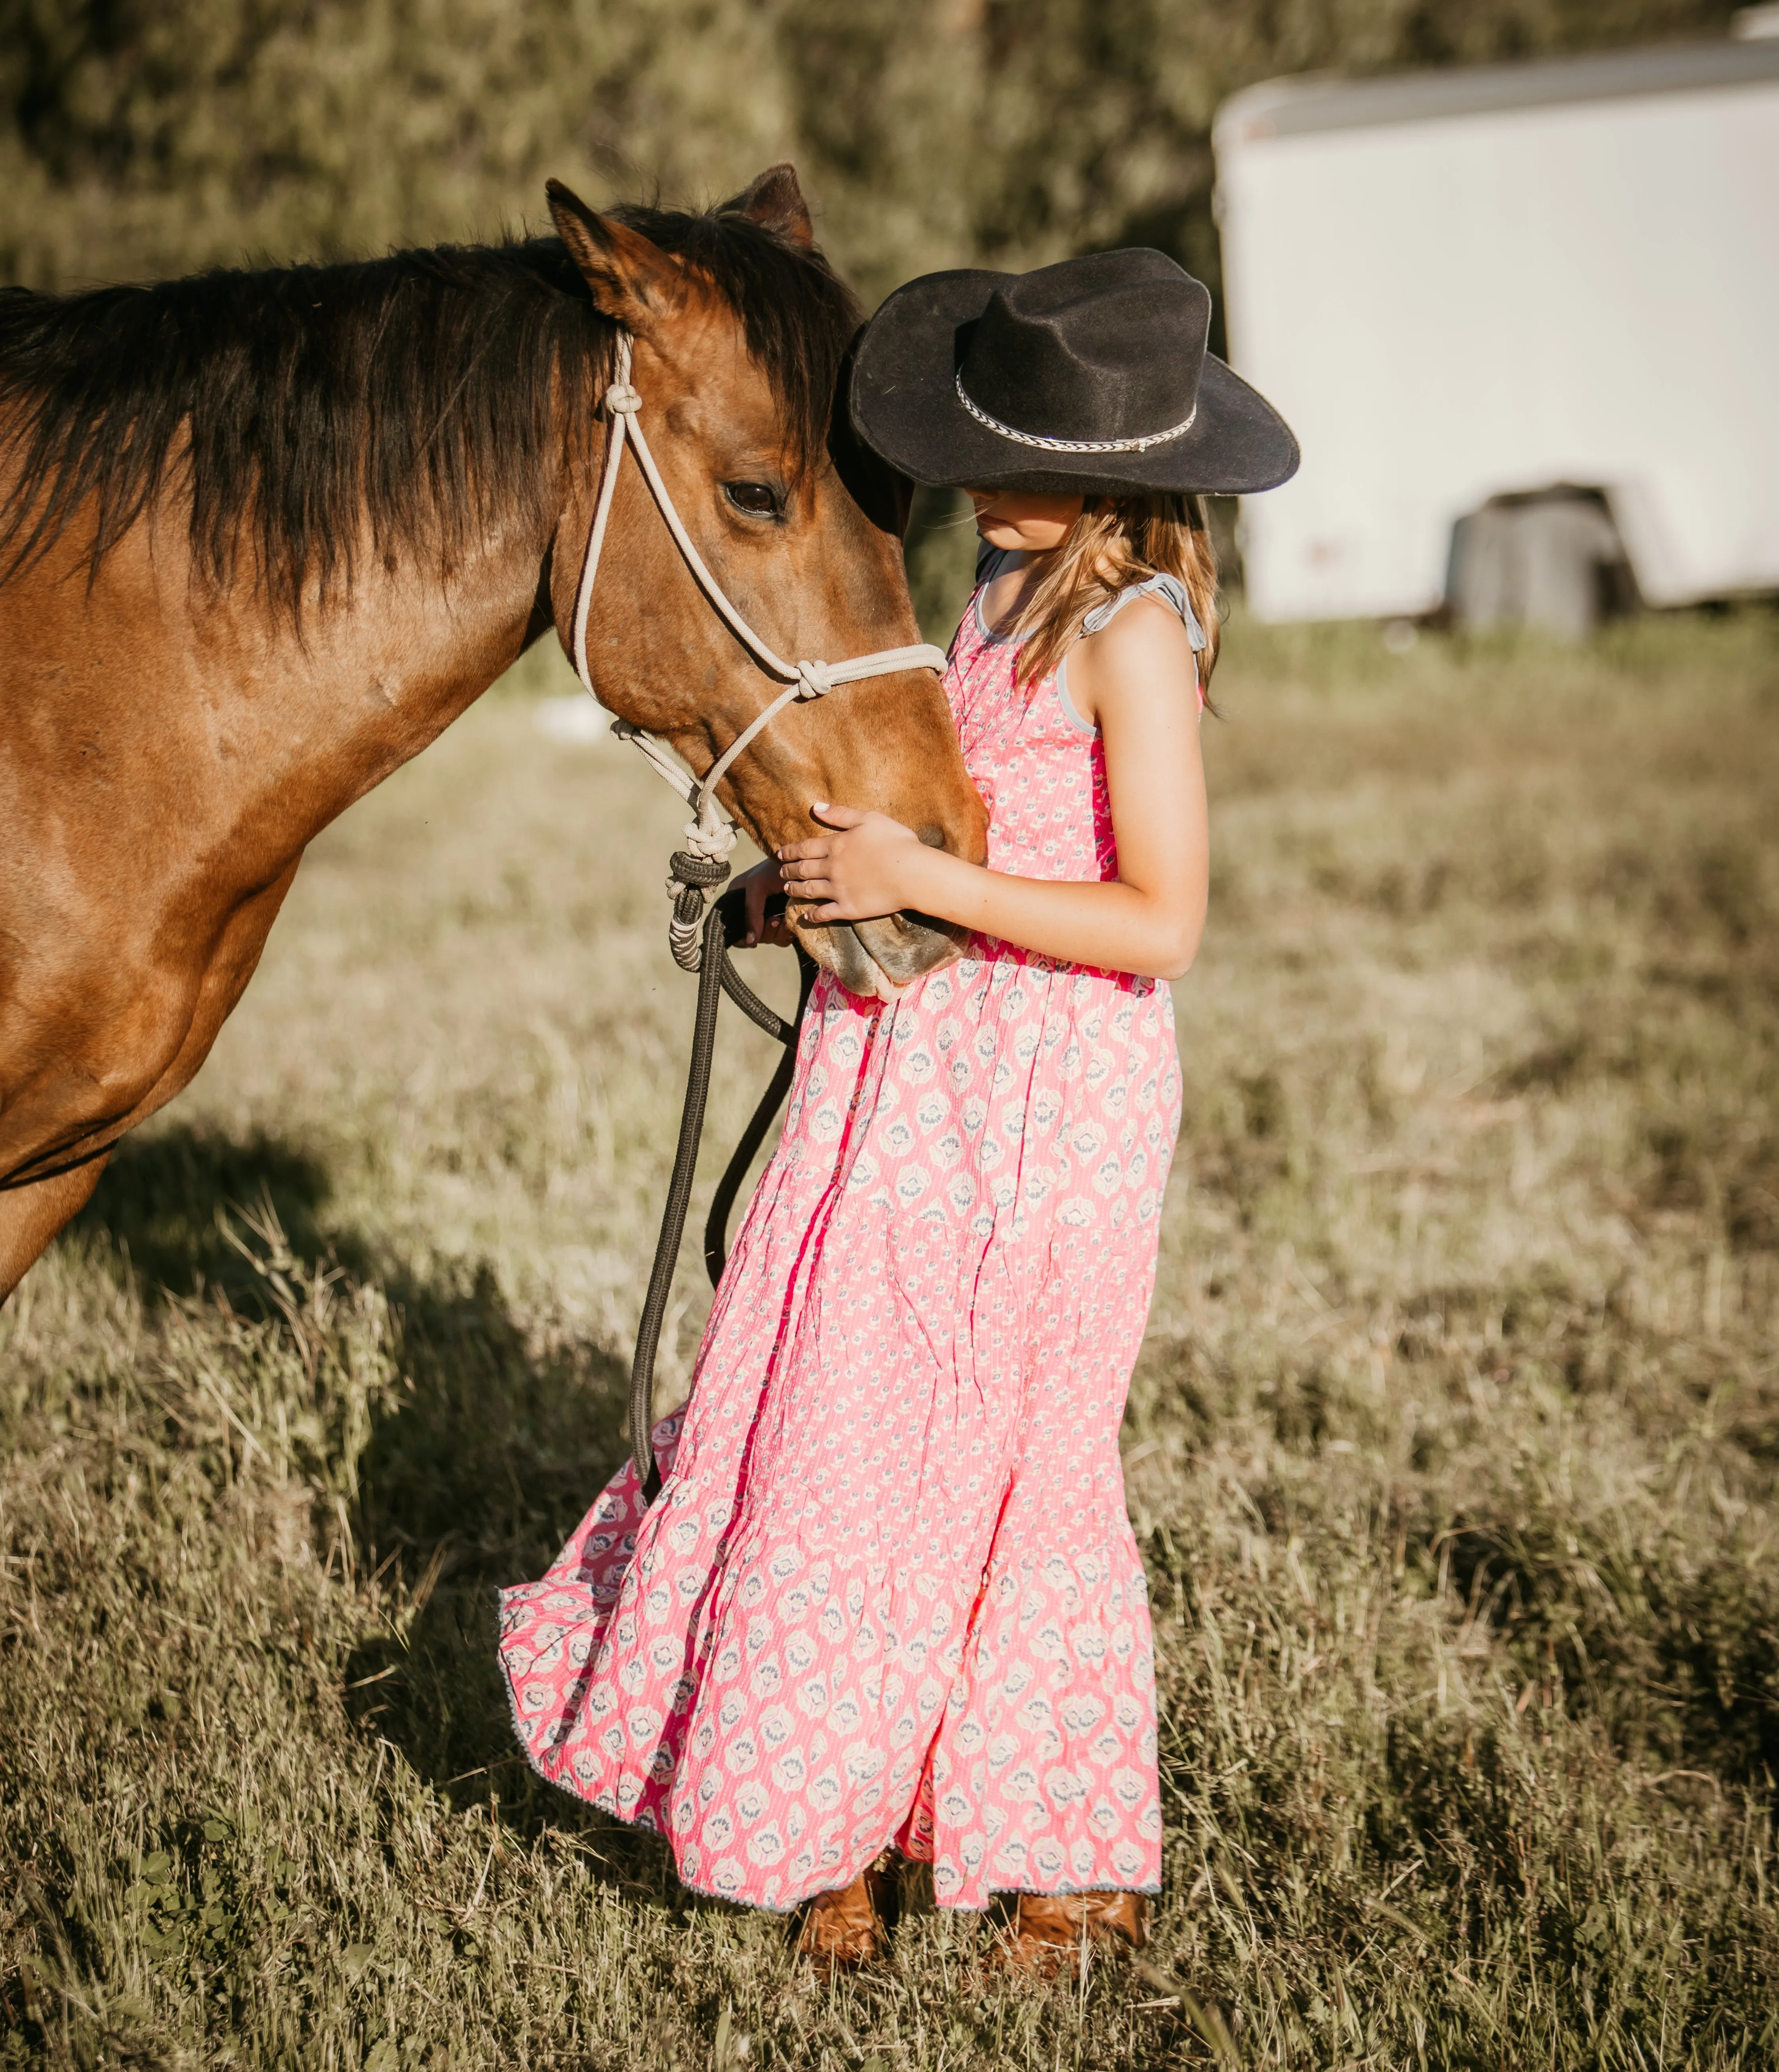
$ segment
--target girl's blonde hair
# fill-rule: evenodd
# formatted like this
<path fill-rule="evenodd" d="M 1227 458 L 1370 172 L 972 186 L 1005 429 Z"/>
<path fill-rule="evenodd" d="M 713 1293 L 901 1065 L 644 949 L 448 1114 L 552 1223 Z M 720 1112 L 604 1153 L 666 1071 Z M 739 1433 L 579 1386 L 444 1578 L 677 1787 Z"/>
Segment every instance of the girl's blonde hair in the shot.
<path fill-rule="evenodd" d="M 1089 501 L 1067 538 L 1050 555 L 1044 574 L 1007 632 L 1022 644 L 1017 663 L 1018 680 L 1027 686 L 1052 672 L 1081 635 L 1085 617 L 1121 590 L 1155 574 L 1170 574 L 1182 582 L 1209 644 L 1198 656 L 1199 685 L 1207 691 L 1220 648 L 1217 561 L 1201 496 L 1160 491 Z"/>

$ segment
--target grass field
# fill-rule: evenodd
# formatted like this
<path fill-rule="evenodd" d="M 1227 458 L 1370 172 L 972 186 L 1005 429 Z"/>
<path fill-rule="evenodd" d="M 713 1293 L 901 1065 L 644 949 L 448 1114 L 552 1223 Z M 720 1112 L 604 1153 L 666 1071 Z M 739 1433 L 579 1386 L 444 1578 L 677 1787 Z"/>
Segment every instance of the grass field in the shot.
<path fill-rule="evenodd" d="M 913 1885 L 890 1965 L 830 1992 L 798 1970 L 778 1922 L 686 1898 L 657 1845 L 542 1787 L 515 1758 L 492 1651 L 493 1585 L 537 1574 L 621 1455 L 622 1382 L 671 1146 L 692 989 L 666 959 L 660 881 L 677 807 L 620 749 L 553 745 L 532 724 L 542 665 L 492 697 L 315 845 L 251 991 L 196 1087 L 121 1153 L 91 1209 L 0 1315 L 0 2065 L 658 2068 L 949 2072 L 987 2066 L 1757 2067 L 1779 2058 L 1779 621 L 1754 614 L 1623 629 L 1581 654 L 1234 627 L 1209 738 L 1217 852 L 1211 931 L 1177 1001 L 1188 1097 L 1157 1300 L 1125 1430 L 1130 1497 L 1156 1605 L 1168 1882 L 1148 1953 L 1044 1988 L 1007 1983 L 983 1963 L 991 1924 L 937 1914 Z M 770 1058 L 727 1014 L 707 1182 Z M 682 1387 L 704 1301 L 689 1246 L 662 1397 Z"/>

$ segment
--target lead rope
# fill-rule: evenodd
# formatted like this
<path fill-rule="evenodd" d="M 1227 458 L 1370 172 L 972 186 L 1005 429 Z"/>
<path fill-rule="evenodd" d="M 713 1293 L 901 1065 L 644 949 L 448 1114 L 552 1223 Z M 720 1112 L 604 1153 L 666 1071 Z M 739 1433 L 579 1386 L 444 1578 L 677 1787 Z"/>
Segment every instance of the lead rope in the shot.
<path fill-rule="evenodd" d="M 632 1456 L 644 1503 L 653 1503 L 661 1483 L 653 1445 L 653 1383 L 661 1330 L 673 1281 L 694 1182 L 706 1102 L 720 996 L 726 992 L 758 1026 L 784 1046 L 784 1054 L 728 1162 L 712 1202 L 704 1231 L 704 1257 L 713 1289 L 718 1286 L 727 1261 L 726 1223 L 739 1187 L 788 1089 L 793 1073 L 798 1037 L 817 968 L 800 945 L 801 994 L 794 1020 L 786 1022 L 757 997 L 735 970 L 727 954 L 728 940 L 746 923 L 739 889 L 710 906 L 701 931 L 698 997 L 686 1088 L 673 1171 L 636 1340 L 631 1380 L 629 1426 Z"/>
<path fill-rule="evenodd" d="M 706 1224 L 704 1249 L 714 1287 L 723 1269 L 727 1217 L 742 1178 L 791 1081 L 797 1034 L 816 968 L 799 945 L 802 985 L 796 1022 L 786 1024 L 736 974 L 728 956 L 723 901 L 706 907 L 709 894 L 729 876 L 736 827 L 716 797 L 718 786 L 737 758 L 788 704 L 825 697 L 842 684 L 917 668 L 945 671 L 945 651 L 925 643 L 879 651 L 842 662 L 784 661 L 750 626 L 707 568 L 683 524 L 660 473 L 639 418 L 643 401 L 632 383 L 632 339 L 621 327 L 616 334 L 613 377 L 602 401 L 609 424 L 602 475 L 578 587 L 570 652 L 582 686 L 598 701 L 587 656 L 587 631 L 592 594 L 624 453 L 631 442 L 655 504 L 704 596 L 768 675 L 786 684 L 718 758 L 701 781 L 690 775 L 666 746 L 629 722 L 613 720 L 612 732 L 630 742 L 694 810 L 669 864 L 669 946 L 677 964 L 700 978 L 692 1052 L 675 1161 L 633 1359 L 629 1420 L 632 1455 L 645 1503 L 653 1501 L 661 1481 L 653 1449 L 653 1379 L 661 1330 L 677 1260 L 702 1133 L 719 1004 L 724 992 L 760 1027 L 785 1046 L 785 1052 L 723 1175 Z"/>

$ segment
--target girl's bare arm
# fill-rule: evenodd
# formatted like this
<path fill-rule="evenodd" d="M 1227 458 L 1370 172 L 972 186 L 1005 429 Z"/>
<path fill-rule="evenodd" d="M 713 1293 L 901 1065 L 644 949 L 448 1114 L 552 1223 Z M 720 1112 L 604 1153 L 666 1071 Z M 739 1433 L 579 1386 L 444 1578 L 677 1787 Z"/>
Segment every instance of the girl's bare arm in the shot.
<path fill-rule="evenodd" d="M 816 920 L 857 920 L 910 908 L 1067 961 L 1172 980 L 1190 968 L 1203 929 L 1208 875 L 1208 826 L 1192 651 L 1181 622 L 1167 607 L 1145 598 L 1123 609 L 1102 633 L 1078 643 L 1069 657 L 1068 680 L 1073 703 L 1102 730 L 1119 866 L 1118 880 L 1102 883 L 1055 882 L 986 870 L 923 845 L 909 830 L 885 816 L 818 802 L 811 809 L 831 832 L 779 851 L 785 886 L 793 898 L 814 901 Z"/>

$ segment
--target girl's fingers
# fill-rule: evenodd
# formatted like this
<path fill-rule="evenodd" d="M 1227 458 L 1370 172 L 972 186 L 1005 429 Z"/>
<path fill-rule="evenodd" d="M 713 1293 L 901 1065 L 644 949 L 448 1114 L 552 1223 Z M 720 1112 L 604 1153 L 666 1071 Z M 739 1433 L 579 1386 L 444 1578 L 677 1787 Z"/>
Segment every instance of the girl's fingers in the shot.
<path fill-rule="evenodd" d="M 868 816 L 862 810 L 817 800 L 812 802 L 810 810 L 814 816 L 826 824 L 842 829 L 849 829 L 859 826 Z"/>

